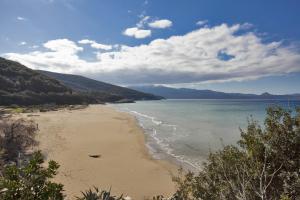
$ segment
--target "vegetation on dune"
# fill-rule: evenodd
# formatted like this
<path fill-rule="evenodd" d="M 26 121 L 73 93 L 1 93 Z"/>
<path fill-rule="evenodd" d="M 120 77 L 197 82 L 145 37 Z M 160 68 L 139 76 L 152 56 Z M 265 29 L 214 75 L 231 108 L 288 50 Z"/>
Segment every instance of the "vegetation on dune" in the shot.
<path fill-rule="evenodd" d="M 20 119 L 13 120 L 11 119 L 0 119 L 0 148 L 1 158 L 0 169 L 2 169 L 4 163 L 13 163 L 19 165 L 20 160 L 26 155 L 26 151 L 31 147 L 37 144 L 36 140 L 34 138 L 36 134 L 37 129 L 37 125 L 31 121 Z"/>
<path fill-rule="evenodd" d="M 196 174 L 190 172 L 186 174 L 182 173 L 173 179 L 177 184 L 177 191 L 172 197 L 168 198 L 161 196 L 153 197 L 153 200 L 161 200 L 165 199 L 174 200 L 283 200 L 296 200 L 300 199 L 300 108 L 294 114 L 288 111 L 278 107 L 268 108 L 264 129 L 255 120 L 250 120 L 246 130 L 241 130 L 241 138 L 237 146 L 229 145 L 218 151 L 210 154 L 207 161 L 200 172 Z M 59 164 L 50 161 L 47 169 L 42 167 L 43 160 L 41 154 L 37 153 L 33 157 L 31 161 L 26 164 L 21 166 L 11 165 L 6 165 L 2 170 L 2 176 L 0 179 L 0 199 L 63 199 L 62 191 L 63 186 L 50 181 L 56 173 Z M 83 196 L 76 198 L 82 200 L 125 200 L 126 197 L 117 197 L 111 196 L 110 191 L 101 191 L 96 188 L 93 190 L 88 190 L 82 193 Z"/>
<path fill-rule="evenodd" d="M 103 102 L 99 101 L 95 98 L 87 94 L 67 93 L 54 93 L 50 92 L 44 93 L 37 93 L 29 91 L 26 91 L 18 93 L 4 93 L 0 91 L 0 105 L 12 105 L 14 104 L 26 106 L 33 105 L 53 104 L 62 105 L 73 105 L 78 104 L 97 103 L 101 103 Z"/>
<path fill-rule="evenodd" d="M 59 166 L 56 162 L 50 161 L 47 168 L 44 168 L 44 158 L 40 152 L 30 154 L 29 150 L 37 144 L 35 137 L 38 129 L 37 125 L 33 121 L 22 119 L 3 119 L 0 114 L 0 170 L 0 199 L 7 200 L 59 200 L 64 198 L 62 191 L 63 191 L 63 185 L 49 181 L 54 177 Z"/>
<path fill-rule="evenodd" d="M 64 185 L 49 181 L 56 175 L 59 165 L 53 161 L 49 161 L 47 168 L 43 167 L 44 159 L 41 153 L 38 152 L 33 154 L 32 159 L 26 164 L 24 166 L 18 167 L 15 165 L 10 165 L 5 168 L 2 173 L 2 177 L 0 179 L 0 199 L 11 200 L 60 200 L 64 199 L 63 190 L 63 186 Z"/>
<path fill-rule="evenodd" d="M 131 200 L 131 198 L 129 197 L 123 197 L 123 195 L 122 195 L 119 197 L 114 196 L 112 195 L 110 189 L 109 191 L 103 190 L 99 190 L 98 188 L 94 187 L 94 190 L 90 189 L 84 192 L 82 192 L 82 197 L 78 197 L 75 199 L 80 200 Z"/>

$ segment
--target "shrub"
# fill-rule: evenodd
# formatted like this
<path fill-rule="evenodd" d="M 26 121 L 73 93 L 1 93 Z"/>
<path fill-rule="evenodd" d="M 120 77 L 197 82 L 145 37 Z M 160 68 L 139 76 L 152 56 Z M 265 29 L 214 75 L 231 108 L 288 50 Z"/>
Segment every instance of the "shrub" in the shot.
<path fill-rule="evenodd" d="M 25 153 L 28 148 L 36 144 L 36 142 L 34 138 L 36 134 L 37 128 L 36 123 L 35 125 L 32 121 L 21 119 L 14 120 L 10 119 L 5 119 L 7 120 L 1 120 L 0 123 L 0 146 L 1 160 L 2 160 L 7 163 L 9 162 L 13 162 L 17 164 L 20 155 Z"/>
<path fill-rule="evenodd" d="M 63 185 L 51 182 L 50 180 L 56 175 L 57 170 L 59 166 L 56 162 L 50 161 L 47 168 L 43 167 L 44 162 L 42 154 L 38 152 L 33 155 L 31 160 L 23 167 L 18 167 L 15 165 L 7 166 L 4 168 L 2 177 L 0 179 L 0 199 L 11 200 L 61 200 L 65 197 L 62 192 L 63 190 Z"/>
<path fill-rule="evenodd" d="M 252 120 L 249 123 L 247 129 L 241 132 L 241 139 L 238 143 L 238 147 L 229 145 L 218 151 L 210 154 L 208 160 L 204 165 L 203 170 L 196 174 L 190 172 L 182 177 L 177 177 L 173 180 L 178 184 L 178 189 L 174 197 L 179 200 L 200 199 L 211 200 L 215 199 L 246 200 L 260 200 L 275 199 L 296 200 L 300 198 L 300 109 L 297 109 L 294 117 L 291 112 L 278 107 L 274 107 L 267 109 L 267 116 L 265 120 L 265 129 L 261 128 L 256 121 Z"/>
<path fill-rule="evenodd" d="M 98 188 L 94 187 L 94 190 L 90 189 L 85 191 L 86 192 L 82 192 L 82 197 L 77 197 L 77 200 L 128 200 L 130 199 L 128 197 L 123 198 L 123 196 L 118 197 L 111 195 L 110 189 L 109 191 L 103 190 L 100 191 Z"/>

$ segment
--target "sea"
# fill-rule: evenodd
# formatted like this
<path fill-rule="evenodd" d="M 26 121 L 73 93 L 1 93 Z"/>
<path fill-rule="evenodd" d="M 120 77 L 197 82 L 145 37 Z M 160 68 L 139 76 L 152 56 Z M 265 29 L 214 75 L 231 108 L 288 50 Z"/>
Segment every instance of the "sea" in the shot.
<path fill-rule="evenodd" d="M 246 128 L 249 120 L 256 120 L 263 128 L 266 114 L 266 108 L 272 106 L 280 106 L 288 109 L 293 110 L 300 105 L 300 101 L 276 100 L 226 100 L 222 99 L 196 100 L 191 100 L 167 99 L 169 100 L 147 101 L 138 101 L 135 103 L 113 104 L 112 106 L 116 108 L 120 111 L 129 113 L 135 116 L 142 128 L 144 129 L 147 147 L 152 156 L 157 159 L 167 159 L 189 170 L 195 171 L 200 170 L 209 153 L 220 149 L 226 145 L 231 144 L 235 145 L 240 138 L 240 131 Z"/>

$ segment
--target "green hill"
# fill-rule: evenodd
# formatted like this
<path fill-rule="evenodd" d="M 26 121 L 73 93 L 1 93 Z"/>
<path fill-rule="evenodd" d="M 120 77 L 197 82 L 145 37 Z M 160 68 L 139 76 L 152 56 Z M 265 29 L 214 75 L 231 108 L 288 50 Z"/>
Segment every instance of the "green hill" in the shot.
<path fill-rule="evenodd" d="M 109 84 L 90 79 L 80 76 L 55 73 L 43 71 L 36 71 L 28 68 L 20 63 L 6 59 L 0 57 L 0 105 L 10 105 L 14 104 L 21 105 L 33 105 L 54 103 L 55 104 L 76 104 L 91 103 L 114 102 L 122 102 L 138 100 L 149 100 L 160 99 L 159 97 L 130 89 Z"/>
<path fill-rule="evenodd" d="M 71 88 L 75 91 L 82 92 L 98 94 L 97 93 L 103 94 L 107 94 L 116 96 L 120 96 L 128 100 L 156 100 L 163 99 L 162 97 L 153 95 L 151 94 L 138 91 L 124 87 L 114 85 L 95 80 L 81 76 L 78 75 L 64 74 L 38 70 L 38 72 L 58 80 L 65 85 Z"/>
<path fill-rule="evenodd" d="M 17 62 L 16 62 L 2 58 L 0 58 L 0 105 L 9 105 L 13 104 L 22 105 L 33 105 L 50 103 L 61 104 L 74 104 L 91 103 L 95 103 L 99 102 L 97 99 L 87 95 L 75 92 L 70 88 L 62 84 L 58 81 L 40 73 L 36 71 L 32 70 Z"/>

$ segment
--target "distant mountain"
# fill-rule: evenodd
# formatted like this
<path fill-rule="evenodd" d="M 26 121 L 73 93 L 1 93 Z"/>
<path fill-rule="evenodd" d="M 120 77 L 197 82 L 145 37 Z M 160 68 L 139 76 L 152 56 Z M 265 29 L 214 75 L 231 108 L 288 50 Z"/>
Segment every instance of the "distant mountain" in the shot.
<path fill-rule="evenodd" d="M 157 100 L 162 99 L 162 97 L 138 91 L 124 87 L 114 85 L 94 80 L 83 76 L 67 74 L 64 74 L 38 70 L 38 72 L 53 78 L 60 81 L 63 84 L 71 88 L 75 91 L 88 93 L 92 93 L 95 96 L 111 95 L 112 96 L 119 97 L 119 98 L 121 102 L 127 99 L 128 100 Z"/>
<path fill-rule="evenodd" d="M 70 88 L 62 84 L 58 81 L 45 75 L 39 73 L 26 67 L 20 63 L 5 59 L 0 57 L 0 105 L 9 105 L 13 104 L 24 105 L 29 105 L 50 103 L 63 104 L 80 104 L 85 102 L 88 103 L 95 103 L 98 101 L 91 96 L 80 94 L 75 92 Z"/>
<path fill-rule="evenodd" d="M 267 93 L 264 93 L 260 95 L 253 94 L 231 93 L 219 92 L 211 90 L 200 90 L 184 88 L 173 88 L 161 86 L 131 86 L 130 88 L 140 91 L 164 97 L 168 99 L 281 99 L 300 100 L 300 94 L 282 95 L 275 95 Z"/>

